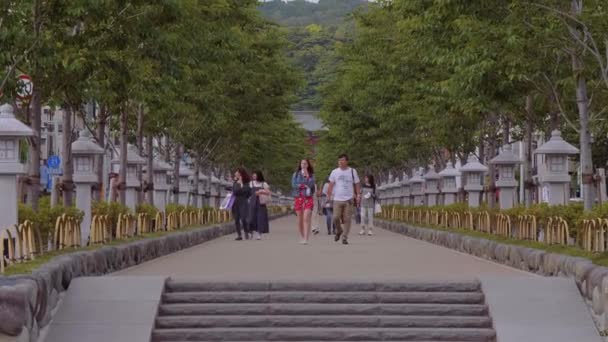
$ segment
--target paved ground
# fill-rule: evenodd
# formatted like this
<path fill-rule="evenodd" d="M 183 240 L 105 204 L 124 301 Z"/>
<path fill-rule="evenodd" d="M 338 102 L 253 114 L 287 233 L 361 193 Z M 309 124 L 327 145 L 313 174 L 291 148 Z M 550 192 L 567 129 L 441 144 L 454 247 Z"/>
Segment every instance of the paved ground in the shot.
<path fill-rule="evenodd" d="M 234 236 L 228 236 L 113 274 L 114 275 L 152 275 L 230 280 L 323 280 L 346 279 L 350 280 L 427 279 L 470 279 L 477 276 L 502 276 L 535 277 L 530 274 L 441 247 L 383 230 L 376 229 L 374 237 L 358 236 L 358 227 L 354 227 L 349 246 L 345 246 L 336 242 L 324 232 L 314 237 L 309 245 L 299 245 L 295 216 L 290 216 L 271 222 L 271 233 L 259 241 L 234 241 Z"/>
<path fill-rule="evenodd" d="M 73 280 L 49 327 L 41 333 L 40 341 L 51 342 L 103 342 L 108 341 L 123 342 L 145 342 L 149 341 L 165 281 L 165 277 L 81 277 Z"/>
<path fill-rule="evenodd" d="M 568 279 L 544 278 L 390 232 L 378 229 L 373 237 L 357 236 L 358 226 L 348 246 L 336 243 L 326 233 L 315 236 L 309 245 L 299 245 L 294 215 L 271 222 L 271 233 L 261 241 L 234 241 L 234 236 L 227 236 L 105 277 L 76 279 L 70 287 L 48 332 L 45 342 L 91 341 L 148 342 L 165 277 L 194 278 L 200 281 L 274 281 L 289 280 L 315 282 L 337 280 L 346 281 L 437 280 L 480 279 L 500 342 L 541 341 L 561 342 L 584 341 L 601 341 L 590 315 L 573 281 Z"/>

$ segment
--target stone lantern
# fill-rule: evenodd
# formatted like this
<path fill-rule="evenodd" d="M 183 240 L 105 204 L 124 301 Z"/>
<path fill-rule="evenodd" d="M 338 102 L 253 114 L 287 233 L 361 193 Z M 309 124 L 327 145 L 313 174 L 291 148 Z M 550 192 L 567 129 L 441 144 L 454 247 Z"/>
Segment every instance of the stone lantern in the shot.
<path fill-rule="evenodd" d="M 480 203 L 480 195 L 483 190 L 483 175 L 488 172 L 488 168 L 485 165 L 481 164 L 475 156 L 471 154 L 467 160 L 467 164 L 461 167 L 459 171 L 460 171 L 464 180 L 464 189 L 468 194 L 468 206 L 474 208 L 479 207 Z"/>
<path fill-rule="evenodd" d="M 127 169 L 126 176 L 125 201 L 126 206 L 130 208 L 134 213 L 137 205 L 137 192 L 141 185 L 138 179 L 137 174 L 137 170 L 138 166 L 146 164 L 146 160 L 139 155 L 136 147 L 129 144 L 127 147 Z M 112 160 L 112 165 L 120 165 L 120 155 L 116 159 Z"/>
<path fill-rule="evenodd" d="M 560 131 L 554 130 L 549 141 L 537 148 L 534 153 L 546 156 L 544 162 L 539 168 L 540 174 L 540 181 L 543 192 L 541 198 L 551 205 L 556 205 L 567 204 L 569 197 L 569 184 L 571 180 L 568 170 L 568 157 L 580 153 L 577 148 L 563 140 Z"/>
<path fill-rule="evenodd" d="M 168 181 L 169 177 L 168 174 L 172 169 L 171 165 L 163 161 L 159 160 L 154 160 L 153 166 L 154 202 L 156 208 L 160 211 L 165 212 L 168 200 L 167 198 L 167 194 L 170 189 L 170 185 Z"/>
<path fill-rule="evenodd" d="M 460 172 L 454 168 L 452 162 L 448 161 L 445 169 L 440 172 L 439 173 L 441 187 L 441 191 L 443 195 L 443 205 L 449 205 L 454 204 L 456 201 L 458 189 L 456 179 L 460 176 Z"/>
<path fill-rule="evenodd" d="M 423 169 L 422 168 L 418 171 L 414 171 L 414 175 L 410 180 L 410 196 L 412 200 L 412 206 L 422 206 L 425 204 L 424 185 L 424 180 L 422 176 Z"/>
<path fill-rule="evenodd" d="M 434 206 L 438 204 L 439 187 L 438 185 L 440 177 L 435 171 L 433 166 L 429 166 L 429 170 L 423 177 L 425 181 L 425 190 L 424 190 L 426 198 L 426 206 Z"/>
<path fill-rule="evenodd" d="M 407 175 L 408 174 L 404 172 L 402 177 L 401 184 L 401 204 L 405 206 L 410 206 L 410 187 L 409 180 Z"/>
<path fill-rule="evenodd" d="M 500 209 L 509 209 L 515 207 L 517 195 L 516 189 L 518 184 L 515 178 L 515 169 L 517 165 L 521 163 L 520 159 L 512 152 L 512 147 L 509 145 L 505 145 L 500 153 L 490 161 L 490 164 L 496 165 L 498 169 L 498 179 L 496 182 L 496 186 L 499 190 L 499 203 Z"/>
<path fill-rule="evenodd" d="M 189 204 L 189 195 L 191 188 L 190 177 L 194 174 L 192 170 L 186 166 L 185 162 L 181 162 L 179 169 L 179 175 L 178 180 L 179 184 L 178 203 L 179 205 L 188 206 Z"/>
<path fill-rule="evenodd" d="M 20 155 L 19 142 L 21 138 L 35 135 L 33 130 L 14 117 L 12 105 L 5 104 L 0 107 L 0 192 L 2 195 L 0 198 L 0 207 L 2 211 L 2 215 L 0 215 L 0 231 L 10 228 L 14 236 L 15 231 L 12 227 L 18 223 L 18 215 L 17 174 L 24 174 L 24 165 L 20 163 Z"/>
<path fill-rule="evenodd" d="M 105 154 L 104 149 L 94 142 L 88 129 L 83 129 L 79 134 L 79 138 L 71 144 L 74 169 L 73 178 L 76 188 L 76 206 L 83 211 L 84 215 L 83 219 L 80 225 L 81 231 L 81 241 L 82 245 L 86 245 L 90 235 L 92 217 L 91 213 L 92 191 L 93 184 L 97 183 L 98 179 L 96 171 L 100 166 L 96 165 L 96 156 Z"/>

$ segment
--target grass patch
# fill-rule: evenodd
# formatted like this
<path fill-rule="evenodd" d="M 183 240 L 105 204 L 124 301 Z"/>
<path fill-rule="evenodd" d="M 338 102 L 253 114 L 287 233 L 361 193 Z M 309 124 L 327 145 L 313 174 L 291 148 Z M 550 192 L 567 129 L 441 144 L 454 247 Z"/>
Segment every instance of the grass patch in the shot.
<path fill-rule="evenodd" d="M 172 231 L 164 231 L 147 233 L 126 239 L 114 240 L 108 243 L 74 248 L 67 248 L 55 251 L 51 251 L 36 257 L 36 259 L 8 265 L 5 269 L 5 273 L 1 275 L 10 276 L 8 275 L 31 274 L 36 269 L 47 263 L 57 256 L 65 255 L 71 253 L 76 252 L 96 250 L 108 246 L 115 246 L 141 240 L 162 237 L 174 233 L 185 232 L 203 228 L 208 228 L 214 225 L 194 225 Z"/>
<path fill-rule="evenodd" d="M 506 244 L 519 246 L 541 250 L 552 253 L 561 254 L 576 257 L 580 257 L 588 259 L 597 265 L 604 266 L 608 266 L 608 252 L 600 253 L 595 253 L 589 252 L 574 246 L 548 245 L 540 242 L 525 240 L 514 239 L 482 232 L 463 229 L 446 228 L 438 226 L 428 225 L 416 224 L 412 226 L 442 231 L 451 232 L 473 237 L 482 238 Z M 390 221 L 404 223 L 404 222 L 396 220 L 387 220 Z"/>

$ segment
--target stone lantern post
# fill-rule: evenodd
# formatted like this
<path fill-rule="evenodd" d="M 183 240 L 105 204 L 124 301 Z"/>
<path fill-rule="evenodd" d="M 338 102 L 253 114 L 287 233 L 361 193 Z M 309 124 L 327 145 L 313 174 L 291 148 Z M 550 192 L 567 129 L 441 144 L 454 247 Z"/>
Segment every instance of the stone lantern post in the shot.
<path fill-rule="evenodd" d="M 221 185 L 219 193 L 220 193 L 220 203 L 222 199 L 225 198 L 228 192 L 228 190 L 231 186 L 232 184 L 226 179 L 222 179 L 221 181 Z"/>
<path fill-rule="evenodd" d="M 401 204 L 405 206 L 409 206 L 410 204 L 410 186 L 408 177 L 406 173 L 404 172 L 402 177 L 401 184 Z"/>
<path fill-rule="evenodd" d="M 554 130 L 549 141 L 539 147 L 534 153 L 546 156 L 545 160 L 539 168 L 540 174 L 540 181 L 542 190 L 541 199 L 551 205 L 556 205 L 567 204 L 570 196 L 569 191 L 569 184 L 571 179 L 568 173 L 568 157 L 580 153 L 577 148 L 563 140 L 560 131 Z"/>
<path fill-rule="evenodd" d="M 424 190 L 426 198 L 426 206 L 434 206 L 438 204 L 439 187 L 438 185 L 440 177 L 435 171 L 433 166 L 429 166 L 429 171 L 422 177 L 425 181 L 425 186 Z"/>
<path fill-rule="evenodd" d="M 18 223 L 18 211 L 17 174 L 24 174 L 24 165 L 20 163 L 20 155 L 19 142 L 21 138 L 35 135 L 33 130 L 14 117 L 12 105 L 5 104 L 0 107 L 0 195 L 0 206 L 1 210 L 0 221 L 0 231 L 4 229 L 11 229 L 11 233 L 15 235 L 15 229 L 11 228 Z"/>
<path fill-rule="evenodd" d="M 138 179 L 137 174 L 137 169 L 138 165 L 142 165 L 146 164 L 146 160 L 139 155 L 136 147 L 129 144 L 127 147 L 127 167 L 126 178 L 125 201 L 126 201 L 125 205 L 135 212 L 137 204 L 137 192 L 141 185 Z M 119 157 L 111 161 L 113 165 L 120 165 L 120 155 Z"/>
<path fill-rule="evenodd" d="M 413 176 L 410 180 L 410 193 L 412 200 L 412 206 L 422 206 L 425 204 L 424 185 L 424 180 L 421 175 L 423 171 L 422 167 L 419 171 L 415 171 Z"/>
<path fill-rule="evenodd" d="M 481 164 L 475 156 L 471 154 L 468 159 L 467 164 L 461 167 L 459 171 L 461 172 L 465 183 L 464 189 L 468 194 L 468 206 L 474 208 L 479 207 L 480 203 L 480 195 L 483 190 L 483 175 L 488 172 L 488 168 L 485 165 Z"/>
<path fill-rule="evenodd" d="M 219 208 L 219 206 L 218 202 L 220 201 L 220 192 L 219 194 L 220 181 L 214 174 L 211 178 L 210 198 L 211 200 L 210 206 L 213 208 Z"/>
<path fill-rule="evenodd" d="M 490 164 L 495 164 L 498 168 L 498 179 L 495 186 L 499 189 L 499 203 L 500 209 L 508 209 L 512 208 L 516 205 L 517 191 L 517 182 L 515 178 L 515 169 L 518 164 L 522 162 L 520 160 L 512 151 L 512 147 L 509 145 L 505 145 L 500 153 L 490 161 Z"/>
<path fill-rule="evenodd" d="M 395 205 L 396 203 L 396 186 L 398 182 L 397 178 L 396 180 L 395 178 L 392 182 L 387 185 L 388 196 L 389 204 L 391 205 Z"/>
<path fill-rule="evenodd" d="M 153 171 L 154 193 L 154 203 L 156 207 L 159 211 L 166 212 L 166 206 L 168 201 L 167 194 L 170 189 L 170 185 L 168 181 L 168 172 L 173 171 L 171 165 L 163 161 L 159 160 L 155 160 L 153 164 Z"/>
<path fill-rule="evenodd" d="M 92 192 L 92 187 L 98 180 L 96 170 L 101 166 L 95 165 L 97 160 L 96 156 L 105 154 L 104 149 L 94 142 L 88 129 L 83 129 L 79 134 L 79 138 L 71 144 L 74 168 L 73 179 L 76 186 L 76 206 L 83 211 L 84 215 L 83 219 L 80 225 L 81 233 L 81 242 L 83 246 L 86 245 L 90 235 L 92 216 L 91 212 Z"/>
<path fill-rule="evenodd" d="M 179 205 L 188 206 L 189 204 L 189 195 L 191 188 L 191 184 L 189 178 L 194 174 L 192 170 L 186 166 L 186 165 L 183 161 L 180 163 L 179 174 L 179 178 L 178 180 L 179 184 L 178 203 Z"/>
<path fill-rule="evenodd" d="M 443 195 L 443 205 L 450 205 L 455 203 L 456 201 L 458 191 L 456 179 L 461 174 L 453 166 L 452 162 L 448 161 L 445 169 L 439 173 L 441 186 L 441 191 Z"/>
<path fill-rule="evenodd" d="M 206 194 L 208 188 L 207 184 L 209 180 L 209 177 L 204 174 L 205 173 L 199 172 L 199 178 L 198 193 L 199 199 L 198 204 L 199 202 L 199 207 L 202 208 L 206 206 L 207 205 Z"/>
<path fill-rule="evenodd" d="M 382 205 L 384 205 L 384 185 L 385 184 L 381 183 L 377 186 L 376 192 L 377 190 L 378 202 Z"/>

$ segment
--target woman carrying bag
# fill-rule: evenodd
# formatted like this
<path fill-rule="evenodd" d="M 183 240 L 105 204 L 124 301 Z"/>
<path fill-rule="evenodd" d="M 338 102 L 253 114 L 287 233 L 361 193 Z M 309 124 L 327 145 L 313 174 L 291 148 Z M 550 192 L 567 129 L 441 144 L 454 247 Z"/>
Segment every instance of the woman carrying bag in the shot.
<path fill-rule="evenodd" d="M 269 185 L 265 182 L 264 177 L 261 171 L 254 171 L 252 174 L 252 181 L 250 182 L 251 194 L 249 202 L 249 222 L 251 231 L 254 231 L 256 240 L 260 240 L 262 234 L 266 234 L 269 233 L 269 220 L 268 216 L 267 205 L 270 204 L 271 194 Z"/>
<path fill-rule="evenodd" d="M 248 202 L 251 192 L 249 185 L 249 176 L 244 168 L 238 168 L 233 176 L 235 180 L 233 185 L 232 194 L 234 197 L 234 201 L 232 205 L 232 214 L 234 218 L 237 232 L 237 241 L 243 240 L 241 229 L 244 229 L 245 240 L 250 238 L 249 226 L 247 221 L 248 215 Z"/>

